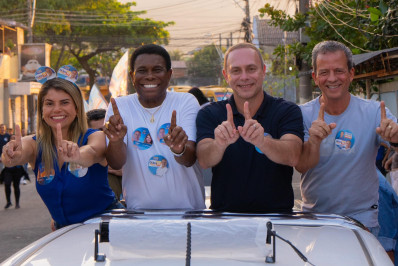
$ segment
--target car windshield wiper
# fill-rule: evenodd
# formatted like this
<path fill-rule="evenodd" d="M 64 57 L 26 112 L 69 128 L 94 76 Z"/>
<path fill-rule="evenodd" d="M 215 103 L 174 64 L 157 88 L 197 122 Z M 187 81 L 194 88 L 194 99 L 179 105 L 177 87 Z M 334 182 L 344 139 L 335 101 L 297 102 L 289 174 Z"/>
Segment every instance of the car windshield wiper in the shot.
<path fill-rule="evenodd" d="M 273 255 L 271 256 L 266 256 L 266 258 L 265 262 L 268 263 L 275 263 L 276 261 L 276 248 L 275 237 L 279 238 L 280 239 L 285 242 L 292 247 L 292 248 L 301 259 L 305 262 L 313 266 L 315 266 L 314 264 L 310 262 L 304 254 L 294 245 L 288 240 L 280 236 L 274 231 L 272 229 L 272 224 L 271 222 L 267 222 L 267 229 L 266 244 L 271 244 L 271 239 L 272 237 L 273 251 Z"/>

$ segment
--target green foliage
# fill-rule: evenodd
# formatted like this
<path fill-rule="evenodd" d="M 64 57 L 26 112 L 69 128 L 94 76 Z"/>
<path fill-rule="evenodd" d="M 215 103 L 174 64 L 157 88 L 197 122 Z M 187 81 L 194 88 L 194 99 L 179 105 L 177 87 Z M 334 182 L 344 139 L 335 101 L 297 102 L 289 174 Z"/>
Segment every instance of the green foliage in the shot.
<path fill-rule="evenodd" d="M 183 52 L 179 50 L 174 50 L 169 52 L 171 59 L 172 60 L 178 61 L 182 60 L 183 56 Z"/>
<path fill-rule="evenodd" d="M 199 51 L 195 52 L 193 57 L 187 62 L 188 70 L 188 74 L 192 76 L 199 77 L 203 77 L 222 78 L 222 62 L 216 49 L 214 45 L 210 45 L 205 47 Z"/>
<path fill-rule="evenodd" d="M 277 10 L 268 4 L 259 10 L 262 15 L 267 14 L 271 19 L 271 25 L 278 26 L 287 31 L 295 31 L 309 23 L 304 32 L 310 37 L 310 42 L 306 44 L 298 43 L 288 45 L 288 51 L 289 55 L 296 57 L 299 67 L 301 61 L 305 61 L 311 65 L 311 52 L 314 46 L 318 43 L 325 40 L 334 40 L 339 41 L 347 45 L 352 50 L 354 54 L 394 47 L 398 47 L 398 1 L 394 0 L 370 0 L 366 1 L 346 0 L 331 0 L 320 2 L 310 9 L 307 14 L 302 14 L 291 17 L 281 10 Z M 284 46 L 276 48 L 274 52 L 279 58 L 284 58 Z"/>
<path fill-rule="evenodd" d="M 146 12 L 134 12 L 129 9 L 134 3 L 122 4 L 115 0 L 39 0 L 36 6 L 35 21 L 33 29 L 33 42 L 46 42 L 53 45 L 53 53 L 57 54 L 57 49 L 66 48 L 64 52 L 58 52 L 62 57 L 59 61 L 68 61 L 72 54 L 78 64 L 90 75 L 90 81 L 94 80 L 94 75 L 103 74 L 98 72 L 113 64 L 109 62 L 103 60 L 113 60 L 121 48 L 137 47 L 142 44 L 149 43 L 168 44 L 169 33 L 164 28 L 174 23 L 141 18 L 139 16 Z M 26 0 L 0 0 L 0 14 L 3 19 L 11 19 L 28 25 L 28 8 Z M 53 54 L 54 65 L 58 61 Z"/>

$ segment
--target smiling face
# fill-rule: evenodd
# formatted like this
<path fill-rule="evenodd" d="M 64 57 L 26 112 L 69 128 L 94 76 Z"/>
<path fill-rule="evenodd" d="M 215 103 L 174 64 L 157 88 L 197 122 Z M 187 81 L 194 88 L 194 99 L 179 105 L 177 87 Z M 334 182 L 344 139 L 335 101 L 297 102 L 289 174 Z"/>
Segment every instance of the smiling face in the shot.
<path fill-rule="evenodd" d="M 261 62 L 261 60 L 255 50 L 250 48 L 240 48 L 230 52 L 227 59 L 226 67 L 223 71 L 224 77 L 234 92 L 234 97 L 236 101 L 242 101 L 240 102 L 257 98 L 262 92 L 262 86 L 265 75 L 265 67 Z"/>
<path fill-rule="evenodd" d="M 59 122 L 61 125 L 63 136 L 67 136 L 67 131 L 72 122 L 74 121 L 77 115 L 76 107 L 71 96 L 67 93 L 61 90 L 49 89 L 47 93 L 43 98 L 42 113 L 43 119 L 52 129 L 56 135 L 56 126 Z"/>
<path fill-rule="evenodd" d="M 152 143 L 152 139 L 149 133 L 145 138 L 145 143 Z"/>
<path fill-rule="evenodd" d="M 312 72 L 312 76 L 316 84 L 322 92 L 322 96 L 326 98 L 327 101 L 335 101 L 346 100 L 350 98 L 349 89 L 350 83 L 352 82 L 354 75 L 354 68 L 348 70 L 347 62 L 347 58 L 343 51 L 332 52 L 323 53 L 318 54 L 316 61 L 317 67 L 316 73 Z"/>
<path fill-rule="evenodd" d="M 165 98 L 168 85 L 172 74 L 172 70 L 167 70 L 166 65 L 165 59 L 161 56 L 156 54 L 142 54 L 137 57 L 134 66 L 134 72 L 130 72 L 133 82 L 135 88 L 137 92 L 140 103 L 145 107 L 150 108 L 158 106 L 162 103 Z"/>
<path fill-rule="evenodd" d="M 0 127 L 0 134 L 3 135 L 6 133 L 6 126 L 3 124 L 1 124 Z"/>

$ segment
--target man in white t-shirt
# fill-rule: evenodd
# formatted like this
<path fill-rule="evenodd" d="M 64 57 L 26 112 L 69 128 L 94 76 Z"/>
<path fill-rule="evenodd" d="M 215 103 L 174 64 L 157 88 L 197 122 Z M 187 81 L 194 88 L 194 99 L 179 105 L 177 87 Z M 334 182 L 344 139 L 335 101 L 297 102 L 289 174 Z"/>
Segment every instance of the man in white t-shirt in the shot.
<path fill-rule="evenodd" d="M 123 168 L 123 193 L 128 209 L 205 209 L 203 179 L 199 167 L 196 163 L 196 128 L 195 121 L 199 106 L 193 95 L 185 93 L 166 92 L 172 73 L 170 56 L 165 49 L 157 45 L 150 44 L 139 47 L 132 55 L 130 62 L 130 75 L 137 93 L 112 100 L 107 112 L 104 131 L 108 138 L 108 144 L 106 158 L 110 166 L 114 169 Z M 152 138 L 152 142 L 144 141 Z"/>

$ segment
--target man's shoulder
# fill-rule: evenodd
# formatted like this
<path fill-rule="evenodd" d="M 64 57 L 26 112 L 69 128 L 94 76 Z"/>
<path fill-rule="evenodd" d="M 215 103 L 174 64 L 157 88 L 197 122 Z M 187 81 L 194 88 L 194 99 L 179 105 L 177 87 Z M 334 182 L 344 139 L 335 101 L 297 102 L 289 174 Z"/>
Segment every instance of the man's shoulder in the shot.
<path fill-rule="evenodd" d="M 282 113 L 287 112 L 300 112 L 300 110 L 297 104 L 290 101 L 288 101 L 282 98 L 267 96 L 266 101 L 267 99 L 267 105 L 269 106 L 269 110 L 272 112 Z"/>
<path fill-rule="evenodd" d="M 299 106 L 301 110 L 306 110 L 314 108 L 314 106 L 316 106 L 318 102 L 319 97 L 316 98 L 303 104 L 300 104 Z"/>

